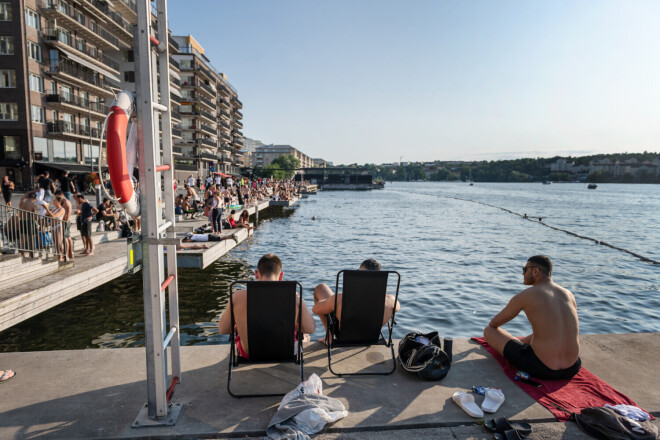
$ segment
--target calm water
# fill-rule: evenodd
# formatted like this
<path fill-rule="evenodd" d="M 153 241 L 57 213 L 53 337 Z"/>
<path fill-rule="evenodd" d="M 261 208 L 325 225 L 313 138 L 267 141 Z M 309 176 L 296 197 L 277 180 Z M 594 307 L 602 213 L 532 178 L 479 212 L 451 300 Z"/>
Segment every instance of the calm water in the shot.
<path fill-rule="evenodd" d="M 512 184 L 478 183 L 471 187 L 463 183 L 394 183 L 377 192 L 325 192 L 300 201 L 295 209 L 270 209 L 253 236 L 206 270 L 181 269 L 179 287 L 183 344 L 189 345 L 226 343 L 228 337 L 217 334 L 217 319 L 227 304 L 228 285 L 234 279 L 249 277 L 262 254 L 273 251 L 283 259 L 285 279 L 297 279 L 303 284 L 305 300 L 311 304 L 313 287 L 320 282 L 332 284 L 338 269 L 356 268 L 363 259 L 375 256 L 385 268 L 400 271 L 402 279 L 396 337 L 413 330 L 438 330 L 442 336 L 467 337 L 481 334 L 484 326 L 522 286 L 521 268 L 529 256 L 541 253 L 548 255 L 555 265 L 553 280 L 574 292 L 577 302 L 582 333 L 660 332 L 660 266 L 640 261 L 628 254 L 562 233 L 495 208 L 457 198 L 494 205 L 534 217 L 542 217 L 544 222 L 660 260 L 660 185 L 599 185 L 598 190 L 587 190 L 586 184 Z M 17 351 L 125 347 L 144 345 L 141 273 L 116 280 L 0 333 L 0 351 Z M 519 334 L 532 330 L 521 315 L 504 328 Z M 316 339 L 322 336 L 322 325 L 317 321 Z"/>

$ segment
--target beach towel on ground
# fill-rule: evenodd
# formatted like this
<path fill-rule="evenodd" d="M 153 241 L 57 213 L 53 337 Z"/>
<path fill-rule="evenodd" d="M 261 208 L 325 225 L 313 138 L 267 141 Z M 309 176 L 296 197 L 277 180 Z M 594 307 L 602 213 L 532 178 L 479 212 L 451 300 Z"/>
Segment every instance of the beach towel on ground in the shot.
<path fill-rule="evenodd" d="M 635 402 L 590 372 L 583 366 L 573 378 L 568 380 L 541 380 L 534 377 L 535 381 L 541 383 L 541 387 L 537 388 L 519 381 L 515 381 L 520 388 L 524 390 L 527 394 L 546 408 L 560 421 L 567 421 L 571 415 L 553 406 L 556 405 L 569 411 L 578 413 L 583 409 L 589 407 L 601 407 L 607 404 L 613 405 L 622 404 L 637 406 Z M 476 341 L 489 351 L 503 368 L 505 373 L 513 381 L 518 370 L 509 364 L 505 358 L 490 347 L 483 337 L 471 338 Z"/>

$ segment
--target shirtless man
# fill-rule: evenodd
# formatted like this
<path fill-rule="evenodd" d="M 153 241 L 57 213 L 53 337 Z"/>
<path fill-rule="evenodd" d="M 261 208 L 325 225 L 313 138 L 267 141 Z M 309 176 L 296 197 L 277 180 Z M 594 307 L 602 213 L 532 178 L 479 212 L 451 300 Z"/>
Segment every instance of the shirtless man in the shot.
<path fill-rule="evenodd" d="M 234 310 L 234 316 L 236 325 L 240 338 L 237 338 L 237 343 L 239 354 L 247 359 L 249 354 L 247 324 L 247 290 L 241 290 L 233 293 L 232 299 Z M 255 272 L 255 278 L 260 281 L 281 281 L 283 277 L 282 266 L 281 260 L 275 255 L 270 253 L 261 257 Z M 302 317 L 297 316 L 295 325 L 298 329 L 298 320 L 302 318 L 302 330 L 304 334 L 314 333 L 316 325 L 313 317 L 306 306 L 303 299 L 302 308 Z M 220 317 L 218 326 L 220 334 L 228 334 L 232 331 L 231 326 L 231 312 L 228 308 L 223 311 Z M 301 298 L 297 298 L 296 307 L 296 314 L 298 309 Z"/>
<path fill-rule="evenodd" d="M 17 217 L 18 223 L 18 229 L 20 237 L 20 247 L 27 250 L 33 250 L 34 248 L 36 228 L 36 223 L 30 214 L 25 214 L 19 210 Z M 19 202 L 18 209 L 36 214 L 38 210 L 37 203 L 37 191 L 27 191 L 22 197 Z"/>
<path fill-rule="evenodd" d="M 73 250 L 73 243 L 71 237 L 70 231 L 71 227 L 70 218 L 72 209 L 72 205 L 70 201 L 66 196 L 62 202 L 62 206 L 64 210 L 64 215 L 62 219 L 64 223 L 64 229 L 63 233 L 65 261 L 69 261 L 74 259 Z M 63 195 L 63 190 L 58 190 L 54 195 Z"/>
<path fill-rule="evenodd" d="M 337 309 L 335 312 L 335 297 L 330 287 L 322 283 L 317 286 L 314 290 L 314 305 L 312 311 L 318 315 L 325 328 L 327 329 L 327 324 L 326 315 L 330 314 L 334 312 L 339 322 L 341 322 L 342 298 L 342 293 L 338 293 L 337 300 Z M 395 305 L 395 297 L 390 294 L 386 294 L 384 309 L 383 326 L 389 321 L 392 315 L 392 311 Z M 380 271 L 382 267 L 380 263 L 374 259 L 368 259 L 361 263 L 359 270 Z M 396 308 L 395 312 L 398 312 L 400 308 L 400 303 L 396 300 Z M 318 341 L 322 343 L 326 343 L 325 336 Z"/>
<path fill-rule="evenodd" d="M 553 282 L 551 278 L 552 264 L 547 256 L 532 256 L 523 268 L 524 284 L 532 286 L 514 296 L 503 310 L 494 317 L 484 331 L 484 336 L 489 345 L 506 358 L 511 365 L 539 379 L 553 380 L 560 379 L 570 379 L 580 370 L 581 362 L 579 355 L 579 326 L 575 299 L 571 292 Z M 519 340 L 500 327 L 517 316 L 523 310 L 532 326 L 533 333 Z"/>

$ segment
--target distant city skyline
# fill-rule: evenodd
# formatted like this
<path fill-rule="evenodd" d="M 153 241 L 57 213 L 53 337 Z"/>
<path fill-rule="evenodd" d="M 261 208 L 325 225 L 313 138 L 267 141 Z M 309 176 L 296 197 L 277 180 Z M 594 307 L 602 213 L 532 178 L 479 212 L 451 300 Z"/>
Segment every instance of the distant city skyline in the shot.
<path fill-rule="evenodd" d="M 201 43 L 214 66 L 227 75 L 244 103 L 244 135 L 268 143 L 291 145 L 311 156 L 338 163 L 382 163 L 403 161 L 472 160 L 585 155 L 604 153 L 660 151 L 660 89 L 658 85 L 660 28 L 655 21 L 660 14 L 660 1 L 471 2 L 467 3 L 422 0 L 412 3 L 388 0 L 360 0 L 351 2 L 267 1 L 168 1 L 168 21 L 175 36 L 191 34 Z"/>

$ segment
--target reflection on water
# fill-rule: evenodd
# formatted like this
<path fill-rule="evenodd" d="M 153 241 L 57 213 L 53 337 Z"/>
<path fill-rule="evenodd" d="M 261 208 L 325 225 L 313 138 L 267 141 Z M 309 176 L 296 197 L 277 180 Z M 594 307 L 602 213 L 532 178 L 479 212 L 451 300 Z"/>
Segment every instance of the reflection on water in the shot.
<path fill-rule="evenodd" d="M 271 208 L 260 213 L 260 224 L 254 235 L 206 270 L 182 269 L 179 280 L 181 335 L 183 345 L 227 343 L 227 336 L 217 334 L 217 319 L 226 306 L 229 286 L 233 280 L 250 277 L 260 256 L 273 251 L 283 259 L 285 278 L 302 282 L 306 303 L 312 303 L 312 287 L 322 282 L 333 285 L 337 270 L 357 267 L 362 260 L 375 256 L 385 268 L 399 271 L 402 276 L 400 299 L 403 308 L 397 316 L 396 338 L 416 328 L 423 331 L 438 330 L 442 335 L 463 337 L 479 335 L 492 316 L 500 310 L 511 296 L 523 288 L 520 269 L 527 257 L 544 252 L 555 262 L 554 280 L 574 292 L 577 299 L 582 333 L 659 332 L 660 322 L 656 312 L 660 307 L 660 267 L 639 261 L 627 254 L 567 235 L 497 209 L 451 197 L 483 202 L 544 219 L 549 224 L 611 243 L 660 260 L 660 233 L 656 225 L 660 204 L 660 185 L 600 185 L 597 191 L 588 191 L 585 184 L 502 184 L 402 183 L 388 184 L 385 190 L 365 192 L 326 192 L 300 201 L 296 209 Z M 19 351 L 143 346 L 142 274 L 127 275 L 0 333 L 0 351 Z M 505 326 L 510 331 L 521 334 L 531 331 L 523 316 Z M 322 326 L 317 319 L 316 339 L 322 336 Z"/>

